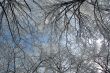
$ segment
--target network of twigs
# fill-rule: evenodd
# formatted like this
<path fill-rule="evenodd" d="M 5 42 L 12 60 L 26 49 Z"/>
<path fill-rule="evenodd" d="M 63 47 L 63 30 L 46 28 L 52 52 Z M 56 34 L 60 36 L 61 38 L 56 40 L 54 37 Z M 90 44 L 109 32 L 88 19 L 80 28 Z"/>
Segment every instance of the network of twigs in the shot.
<path fill-rule="evenodd" d="M 59 25 L 57 25 L 57 22 L 61 19 L 63 18 L 64 20 L 64 29 L 63 31 L 70 29 L 68 28 L 71 20 L 72 20 L 73 16 L 75 20 L 78 21 L 78 24 L 77 24 L 79 27 L 78 33 L 81 37 L 81 33 L 85 33 L 81 30 L 85 30 L 85 29 L 90 33 L 91 33 L 90 29 L 86 26 L 84 26 L 86 28 L 82 28 L 83 26 L 83 24 L 87 23 L 84 21 L 87 20 L 88 20 L 88 16 L 84 15 L 81 10 L 81 6 L 86 2 L 91 5 L 93 6 L 94 19 L 93 22 L 94 20 L 97 27 L 98 27 L 100 32 L 104 37 L 104 39 L 105 37 L 108 41 L 110 38 L 109 39 L 110 30 L 106 24 L 105 23 L 103 16 L 103 11 L 105 11 L 109 12 L 109 9 L 107 8 L 103 8 L 103 5 L 102 8 L 100 4 L 99 6 L 99 2 L 101 1 L 95 0 L 90 2 L 87 0 L 72 0 L 70 1 L 58 3 L 55 4 L 50 7 L 51 8 L 50 11 L 46 14 L 46 18 L 47 20 L 50 16 L 50 20 L 49 20 L 52 25 L 54 23 L 56 27 L 60 28 L 59 27 Z M 71 11 L 71 16 L 68 17 L 68 16 Z"/>
<path fill-rule="evenodd" d="M 8 28 L 11 34 L 13 40 L 15 40 L 14 37 L 14 33 L 17 33 L 20 38 L 20 29 L 26 30 L 25 29 L 21 24 L 19 20 L 19 16 L 21 15 L 25 17 L 29 15 L 27 13 L 25 10 L 26 9 L 30 11 L 31 11 L 31 10 L 27 2 L 24 0 L 22 2 L 15 0 L 2 0 L 4 1 L 0 2 L 0 8 L 1 6 L 0 13 L 0 31 L 2 29 L 3 23 L 2 24 L 4 17 L 6 19 L 8 26 Z M 25 15 L 26 13 L 26 16 Z"/>
<path fill-rule="evenodd" d="M 15 0 L 4 0 L 0 1 L 0 32 L 4 32 L 2 31 L 7 29 L 9 34 L 11 35 L 12 40 L 16 46 L 16 47 L 20 48 L 24 53 L 23 49 L 19 46 L 19 43 L 21 39 L 20 36 L 21 38 L 21 32 L 22 30 L 26 32 L 27 32 L 26 28 L 23 26 L 25 26 L 25 22 L 24 24 L 21 23 L 21 19 L 24 20 L 29 19 L 26 17 L 30 17 L 31 18 L 26 11 L 27 9 L 27 11 L 31 11 L 31 10 L 27 2 L 25 1 L 27 0 L 21 0 L 23 1 L 19 0 L 21 1 Z M 9 27 L 8 28 L 4 28 L 5 25 Z"/>
<path fill-rule="evenodd" d="M 87 16 L 82 13 L 80 7 L 81 9 L 82 4 L 86 2 L 94 6 L 94 18 L 96 23 L 99 28 L 100 31 L 102 35 L 109 40 L 109 35 L 110 31 L 106 24 L 104 22 L 103 17 L 101 12 L 102 10 L 105 11 L 109 11 L 109 9 L 105 9 L 100 7 L 98 1 L 99 0 L 93 0 L 95 1 L 88 2 L 88 0 L 70 0 L 72 1 L 63 2 L 65 1 L 57 3 L 56 3 L 52 5 L 50 5 L 50 9 L 46 14 L 45 20 L 49 18 L 50 18 L 49 23 L 50 21 L 52 25 L 53 23 L 58 27 L 57 23 L 60 19 L 64 18 L 64 26 L 63 24 L 64 28 L 63 31 L 68 30 L 69 28 L 70 21 L 71 21 L 73 17 L 74 17 L 77 22 L 78 20 L 79 31 L 78 29 L 78 34 L 80 34 L 83 32 L 80 30 L 83 30 L 82 25 L 87 22 L 83 21 L 85 20 Z M 3 24 L 2 22 L 4 17 L 6 19 L 8 26 L 10 32 L 13 39 L 14 40 L 15 40 L 14 37 L 14 33 L 17 33 L 20 38 L 20 29 L 26 30 L 26 28 L 24 28 L 21 24 L 19 20 L 20 16 L 18 15 L 24 16 L 25 20 L 27 15 L 30 19 L 34 20 L 28 15 L 28 14 L 26 10 L 30 11 L 31 13 L 31 9 L 27 1 L 25 0 L 20 1 L 16 0 L 2 0 L 0 3 L 1 10 L 0 13 L 0 31 L 2 28 Z M 38 5 L 40 4 L 38 3 L 34 0 L 32 1 L 37 4 L 41 9 L 43 9 L 42 5 Z M 90 31 L 86 26 L 86 28 L 90 33 Z M 68 15 L 71 13 L 71 16 Z M 13 27 L 15 28 L 12 28 Z"/>

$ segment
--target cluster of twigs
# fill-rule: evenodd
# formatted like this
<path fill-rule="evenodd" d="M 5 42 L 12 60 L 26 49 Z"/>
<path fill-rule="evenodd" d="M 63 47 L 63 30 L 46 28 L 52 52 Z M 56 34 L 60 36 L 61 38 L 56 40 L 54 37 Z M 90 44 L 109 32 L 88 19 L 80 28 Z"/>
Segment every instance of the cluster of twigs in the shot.
<path fill-rule="evenodd" d="M 55 4 L 51 6 L 53 8 L 50 10 L 51 11 L 47 13 L 46 17 L 47 19 L 50 14 L 52 18 L 53 16 L 54 20 L 52 21 L 56 22 L 60 20 L 62 17 L 63 19 L 63 16 L 67 17 L 68 21 L 68 23 L 69 23 L 71 19 L 74 15 L 80 19 L 80 14 L 81 16 L 80 11 L 80 7 L 83 3 L 85 0 L 71 0 L 73 1 L 64 2 Z M 72 16 L 68 18 L 67 16 L 70 11 L 72 14 Z"/>
<path fill-rule="evenodd" d="M 31 11 L 31 10 L 27 2 L 26 1 L 26 0 L 21 1 L 13 0 L 4 0 L 0 2 L 0 8 L 1 6 L 0 13 L 0 30 L 3 28 L 1 27 L 5 25 L 3 24 L 8 24 L 8 28 L 11 34 L 13 41 L 15 41 L 15 33 L 18 34 L 16 35 L 20 37 L 20 29 L 26 30 L 25 29 L 23 26 L 25 26 L 20 23 L 20 16 L 23 17 L 23 15 L 25 19 L 27 15 L 29 18 L 28 12 L 27 14 L 26 10 Z M 3 23 L 3 19 L 6 19 L 7 23 Z"/>
<path fill-rule="evenodd" d="M 76 24 L 76 26 L 79 26 L 79 29 L 77 34 L 81 37 L 81 33 L 85 33 L 82 31 L 85 30 L 89 32 L 91 35 L 91 31 L 88 27 L 88 26 L 82 24 L 87 24 L 89 22 L 94 22 L 95 20 L 96 28 L 97 26 L 100 32 L 104 37 L 105 38 L 108 40 L 110 39 L 109 37 L 110 31 L 109 31 L 110 29 L 108 28 L 109 24 L 105 24 L 104 17 L 105 14 L 102 12 L 106 11 L 109 12 L 109 9 L 107 8 L 103 8 L 103 5 L 99 5 L 101 4 L 99 2 L 101 1 L 96 0 L 92 1 L 94 0 L 89 1 L 87 0 L 72 0 L 70 1 L 58 3 L 55 4 L 50 7 L 51 8 L 49 12 L 47 14 L 46 19 L 50 18 L 49 19 L 51 20 L 49 20 L 52 25 L 54 22 L 54 26 L 58 28 L 58 29 L 60 28 L 60 24 L 58 25 L 57 26 L 58 21 L 62 20 L 62 18 L 64 22 L 63 25 L 64 23 L 63 27 L 64 25 L 64 30 L 61 31 L 69 30 L 68 29 L 70 23 L 71 25 L 70 21 L 72 21 L 73 17 L 75 21 L 78 21 L 77 25 L 76 23 L 72 23 L 73 25 Z M 87 22 L 86 21 L 88 20 L 88 16 L 83 13 L 82 14 L 81 7 L 85 2 L 93 6 L 93 11 L 92 13 L 94 14 L 93 17 L 94 17 L 93 20 L 91 20 Z M 89 12 L 91 13 L 92 10 Z M 91 26 L 93 25 L 89 25 Z M 93 27 L 89 27 L 91 28 Z"/>
<path fill-rule="evenodd" d="M 22 50 L 22 46 L 19 44 L 21 40 L 21 35 L 24 34 L 23 32 L 27 33 L 28 32 L 27 29 L 29 29 L 24 27 L 28 26 L 26 22 L 27 20 L 28 22 L 28 18 L 32 19 L 33 18 L 29 16 L 28 12 L 32 12 L 31 11 L 30 7 L 26 0 L 21 0 L 23 1 L 19 0 L 21 1 L 15 0 L 2 0 L 0 3 L 0 31 L 2 31 L 2 32 L 7 29 L 9 31 L 4 31 L 11 35 L 11 39 L 9 39 L 13 41 L 11 42 L 14 42 L 15 46 L 18 48 L 25 54 L 23 48 Z M 4 28 L 5 25 L 8 26 Z"/>

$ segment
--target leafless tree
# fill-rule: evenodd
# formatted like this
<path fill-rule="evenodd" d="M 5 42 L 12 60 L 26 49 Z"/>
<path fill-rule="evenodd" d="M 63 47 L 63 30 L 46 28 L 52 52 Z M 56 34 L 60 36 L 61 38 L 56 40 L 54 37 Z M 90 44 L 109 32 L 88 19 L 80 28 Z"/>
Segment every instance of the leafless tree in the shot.
<path fill-rule="evenodd" d="M 43 73 L 41 72 L 48 73 L 72 73 L 70 72 L 79 73 L 98 73 L 98 71 L 100 71 L 106 73 L 110 73 L 110 57 L 109 53 L 110 53 L 109 49 L 110 37 L 110 28 L 109 30 L 110 24 L 110 1 L 108 0 L 54 0 L 5 0 L 1 0 L 0 3 L 0 72 L 3 73 Z M 34 50 L 31 53 L 29 49 Z"/>

